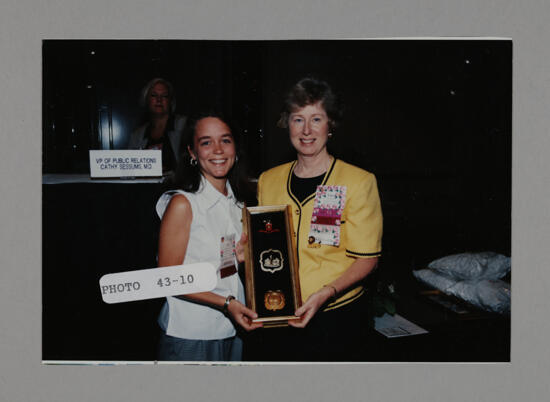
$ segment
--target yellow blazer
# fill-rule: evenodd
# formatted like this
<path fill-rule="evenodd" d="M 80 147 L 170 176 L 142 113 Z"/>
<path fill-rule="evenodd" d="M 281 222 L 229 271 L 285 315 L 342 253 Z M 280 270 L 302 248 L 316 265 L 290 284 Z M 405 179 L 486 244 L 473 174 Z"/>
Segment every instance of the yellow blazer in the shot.
<path fill-rule="evenodd" d="M 382 213 L 375 175 L 369 172 L 335 158 L 322 181 L 322 185 L 331 185 L 346 186 L 346 199 L 341 220 L 340 246 L 309 244 L 308 237 L 313 210 L 315 194 L 311 194 L 301 204 L 292 193 L 290 184 L 296 161 L 277 166 L 261 174 L 258 183 L 258 197 L 259 205 L 291 205 L 298 254 L 299 272 L 302 297 L 304 301 L 312 294 L 344 273 L 356 258 L 369 258 L 381 256 L 382 220 Z M 363 294 L 363 286 L 357 286 L 330 304 L 325 310 L 333 309 L 349 303 Z"/>

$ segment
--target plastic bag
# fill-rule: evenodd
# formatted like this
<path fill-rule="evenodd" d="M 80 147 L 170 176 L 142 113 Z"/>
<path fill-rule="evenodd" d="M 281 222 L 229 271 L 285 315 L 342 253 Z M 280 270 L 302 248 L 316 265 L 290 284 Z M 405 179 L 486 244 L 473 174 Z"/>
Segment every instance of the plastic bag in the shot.
<path fill-rule="evenodd" d="M 446 292 L 446 288 L 447 289 L 453 286 L 457 283 L 457 279 L 450 278 L 434 271 L 430 269 L 424 269 L 420 270 L 413 271 L 413 275 L 418 279 L 428 285 L 436 289 Z"/>
<path fill-rule="evenodd" d="M 445 294 L 454 296 L 463 300 L 485 311 L 506 314 L 510 312 L 511 296 L 510 284 L 500 280 L 490 280 L 486 279 L 478 280 L 466 280 L 462 281 L 452 278 L 430 269 L 424 269 L 413 271 L 413 275 L 418 279 L 426 284 L 444 292 Z"/>
<path fill-rule="evenodd" d="M 494 252 L 481 252 L 479 253 L 464 253 L 446 256 L 433 261 L 428 266 L 428 268 L 454 279 L 459 280 L 481 280 L 485 279 L 496 280 L 505 276 L 511 269 L 511 258 Z"/>
<path fill-rule="evenodd" d="M 459 281 L 453 286 L 447 289 L 445 293 L 453 295 L 462 299 L 486 311 L 504 314 L 510 313 L 511 293 L 510 284 L 500 280 L 482 280 L 480 281 Z"/>

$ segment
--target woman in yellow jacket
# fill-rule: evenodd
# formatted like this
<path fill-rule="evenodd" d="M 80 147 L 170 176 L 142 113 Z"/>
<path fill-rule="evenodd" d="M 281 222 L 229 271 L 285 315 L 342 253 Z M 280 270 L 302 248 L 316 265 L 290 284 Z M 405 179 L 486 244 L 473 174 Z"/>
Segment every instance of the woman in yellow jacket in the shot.
<path fill-rule="evenodd" d="M 288 321 L 293 328 L 276 333 L 277 329 L 267 329 L 273 339 L 291 337 L 286 344 L 296 346 L 292 352 L 292 360 L 317 361 L 345 361 L 362 360 L 365 356 L 357 351 L 364 350 L 368 332 L 362 281 L 376 266 L 381 253 L 382 215 L 376 180 L 373 174 L 335 158 L 328 152 L 327 145 L 341 116 L 341 110 L 335 95 L 327 83 L 313 78 L 304 78 L 293 87 L 286 98 L 279 125 L 289 129 L 290 140 L 297 153 L 297 159 L 293 162 L 281 165 L 262 173 L 258 183 L 258 200 L 260 205 L 291 205 L 298 253 L 299 273 L 303 305 L 294 313 L 302 319 Z"/>

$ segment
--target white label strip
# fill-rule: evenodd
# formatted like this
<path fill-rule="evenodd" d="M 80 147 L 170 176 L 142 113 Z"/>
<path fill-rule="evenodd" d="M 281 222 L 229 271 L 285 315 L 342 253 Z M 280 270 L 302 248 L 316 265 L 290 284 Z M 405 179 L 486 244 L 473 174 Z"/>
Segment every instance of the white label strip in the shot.
<path fill-rule="evenodd" d="M 106 274 L 99 279 L 100 291 L 104 302 L 108 304 L 187 294 L 192 293 L 210 291 L 214 289 L 217 283 L 217 271 L 211 263 L 196 263 L 183 265 Z"/>
<path fill-rule="evenodd" d="M 162 151 L 158 150 L 89 150 L 90 166 L 90 175 L 92 178 L 147 177 L 162 177 Z"/>

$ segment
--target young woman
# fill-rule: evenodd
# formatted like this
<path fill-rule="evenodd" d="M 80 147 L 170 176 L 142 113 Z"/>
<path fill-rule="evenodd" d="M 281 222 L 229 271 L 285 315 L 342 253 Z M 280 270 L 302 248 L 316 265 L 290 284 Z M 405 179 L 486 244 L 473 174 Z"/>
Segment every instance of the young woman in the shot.
<path fill-rule="evenodd" d="M 161 336 L 159 347 L 159 360 L 203 361 L 220 361 L 241 360 L 242 348 L 241 340 L 236 336 L 235 322 L 247 331 L 262 326 L 250 321 L 258 316 L 244 305 L 244 289 L 237 273 L 233 244 L 240 238 L 242 225 L 240 221 L 246 183 L 243 167 L 239 162 L 235 138 L 229 125 L 218 114 L 201 115 L 191 121 L 184 133 L 184 149 L 176 178 L 177 190 L 164 193 L 156 204 L 157 212 L 162 220 L 160 229 L 158 267 L 200 262 L 210 262 L 219 269 L 217 287 L 211 292 L 205 292 L 176 297 L 168 297 L 159 317 L 159 324 L 164 332 Z M 233 263 L 228 265 L 226 256 L 223 265 L 220 256 L 222 250 L 228 251 L 227 243 L 233 256 Z"/>

